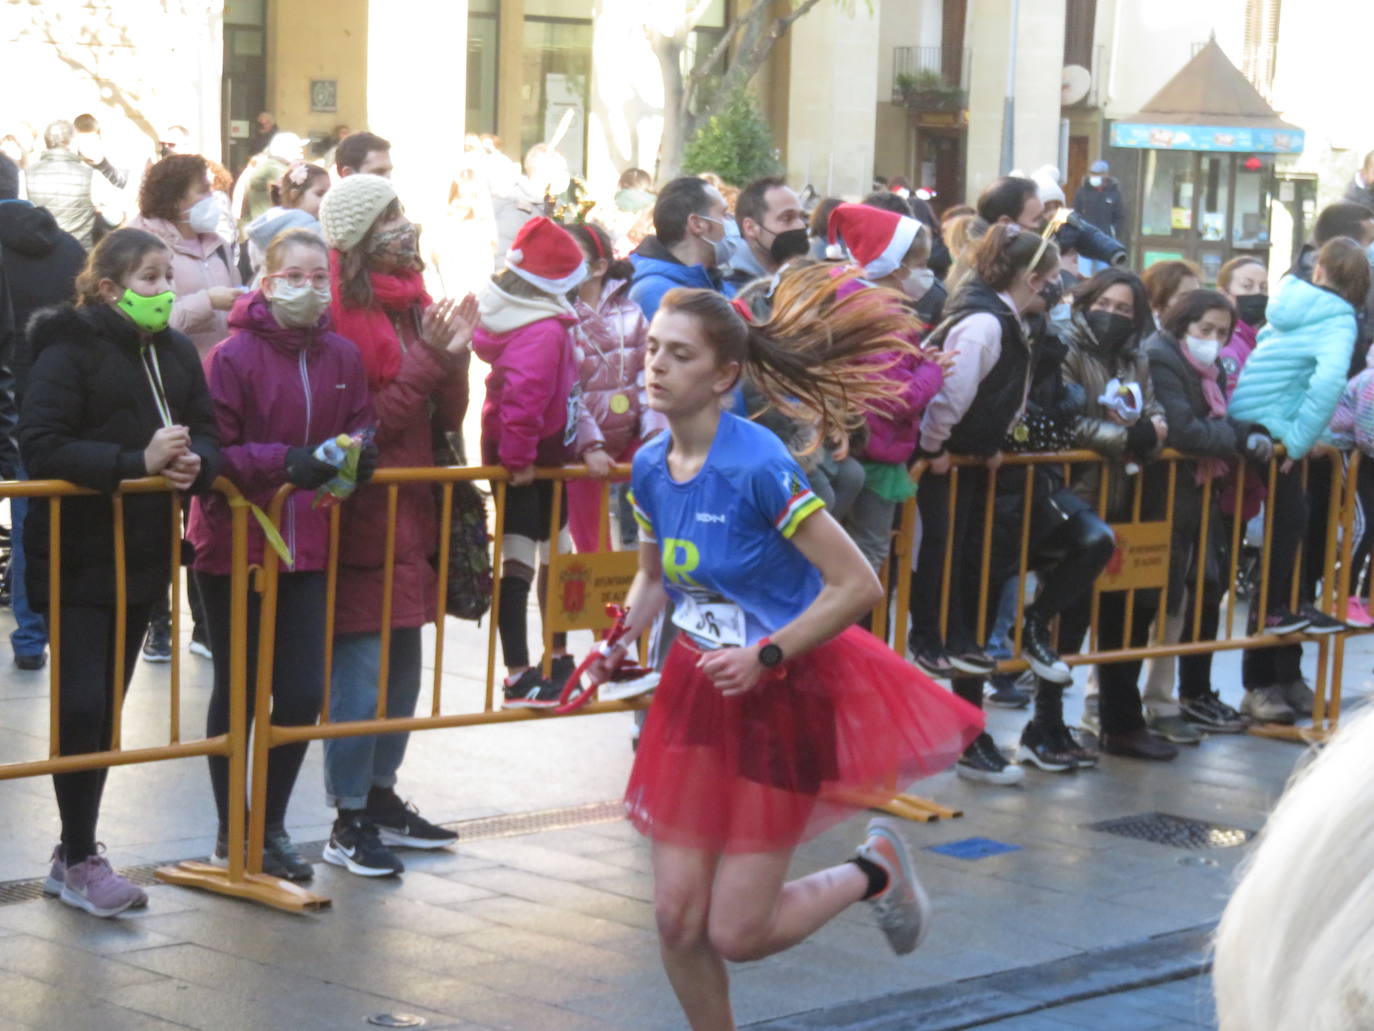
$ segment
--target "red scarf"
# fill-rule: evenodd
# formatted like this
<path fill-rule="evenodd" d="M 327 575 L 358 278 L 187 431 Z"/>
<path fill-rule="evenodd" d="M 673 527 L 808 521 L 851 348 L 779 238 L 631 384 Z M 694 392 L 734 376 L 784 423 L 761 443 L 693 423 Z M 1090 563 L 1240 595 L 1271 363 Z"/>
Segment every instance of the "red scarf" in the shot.
<path fill-rule="evenodd" d="M 340 278 L 340 252 L 331 249 L 329 256 L 333 299 L 330 307 L 335 331 L 355 344 L 360 352 L 371 388 L 375 390 L 390 383 L 400 371 L 403 349 L 393 321 L 409 320 L 416 305 L 422 313 L 433 302 L 425 290 L 421 274 L 413 270 L 397 273 L 369 272 L 373 295 L 373 304 L 366 308 L 351 307 L 344 302 Z"/>

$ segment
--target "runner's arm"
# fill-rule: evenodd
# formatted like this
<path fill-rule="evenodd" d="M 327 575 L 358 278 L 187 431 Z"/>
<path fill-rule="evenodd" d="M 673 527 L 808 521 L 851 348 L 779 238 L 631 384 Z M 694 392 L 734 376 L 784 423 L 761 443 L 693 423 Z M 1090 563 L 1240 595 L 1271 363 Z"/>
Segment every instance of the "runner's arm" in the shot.
<path fill-rule="evenodd" d="M 626 622 L 627 629 L 619 644 L 613 647 L 610 655 L 594 662 L 587 671 L 586 675 L 592 684 L 605 683 L 623 658 L 629 646 L 651 628 L 655 619 L 669 600 L 664 586 L 661 556 L 658 543 L 641 541 L 639 545 L 639 567 L 624 602 L 628 615 Z"/>

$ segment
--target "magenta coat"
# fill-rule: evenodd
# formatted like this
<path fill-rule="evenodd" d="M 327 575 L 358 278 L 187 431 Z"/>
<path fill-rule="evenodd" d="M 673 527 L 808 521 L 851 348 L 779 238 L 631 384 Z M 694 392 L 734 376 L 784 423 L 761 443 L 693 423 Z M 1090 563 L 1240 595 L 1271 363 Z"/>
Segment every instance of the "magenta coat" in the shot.
<path fill-rule="evenodd" d="M 212 350 L 204 363 L 221 443 L 222 473 L 250 500 L 266 511 L 278 489 L 286 482 L 285 459 L 289 447 L 316 445 L 341 433 L 353 433 L 372 425 L 366 376 L 356 346 L 331 331 L 327 313 L 313 329 L 282 328 L 271 314 L 269 304 L 259 291 L 240 298 L 229 315 L 230 336 Z M 211 494 L 193 500 L 188 536 L 195 547 L 195 569 L 221 575 L 231 572 L 232 543 L 230 507 L 223 495 Z M 328 558 L 328 512 L 311 508 L 314 491 L 295 491 L 283 514 L 282 534 L 296 561 L 289 571 L 323 570 Z M 261 564 L 265 541 L 255 519 L 249 519 L 248 563 Z"/>

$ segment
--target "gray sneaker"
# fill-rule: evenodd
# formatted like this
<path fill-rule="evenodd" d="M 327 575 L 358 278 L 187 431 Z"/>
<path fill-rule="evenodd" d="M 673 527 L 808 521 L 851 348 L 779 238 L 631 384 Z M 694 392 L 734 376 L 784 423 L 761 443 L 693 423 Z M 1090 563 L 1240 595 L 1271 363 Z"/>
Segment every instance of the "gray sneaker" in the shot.
<path fill-rule="evenodd" d="M 1311 719 L 1315 702 L 1315 694 L 1312 689 L 1302 678 L 1278 686 L 1282 696 L 1297 718 Z"/>
<path fill-rule="evenodd" d="M 1245 690 L 1240 712 L 1259 723 L 1272 723 L 1291 725 L 1296 722 L 1296 715 L 1286 699 L 1283 689 L 1276 685 Z"/>
<path fill-rule="evenodd" d="M 142 890 L 115 872 L 103 855 L 97 854 L 67 868 L 60 898 L 65 903 L 99 917 L 111 917 L 131 908 L 146 905 L 147 897 Z"/>
<path fill-rule="evenodd" d="M 867 840 L 857 851 L 859 856 L 881 867 L 887 873 L 888 883 L 881 893 L 867 900 L 874 911 L 878 923 L 895 954 L 904 955 L 915 950 L 928 933 L 931 907 L 928 897 L 917 877 L 909 847 L 894 821 L 880 816 L 869 821 Z"/>
<path fill-rule="evenodd" d="M 1099 709 L 1099 694 L 1085 696 L 1083 712 L 1079 724 L 1086 730 L 1097 737 L 1101 738 L 1101 727 Z"/>
<path fill-rule="evenodd" d="M 1147 725 L 1153 732 L 1174 744 L 1189 745 L 1198 745 L 1203 739 L 1204 735 L 1181 715 L 1168 715 L 1147 717 Z"/>

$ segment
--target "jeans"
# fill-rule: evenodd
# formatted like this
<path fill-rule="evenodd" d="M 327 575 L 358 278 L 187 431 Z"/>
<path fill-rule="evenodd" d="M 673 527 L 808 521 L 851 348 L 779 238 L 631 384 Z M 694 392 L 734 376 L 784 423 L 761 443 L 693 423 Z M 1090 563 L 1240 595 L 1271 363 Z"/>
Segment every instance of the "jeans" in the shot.
<path fill-rule="evenodd" d="M 15 656 L 41 654 L 47 646 L 48 636 L 44 618 L 29 607 L 25 577 L 26 561 L 23 541 L 25 520 L 29 503 L 27 498 L 14 497 L 10 499 L 12 527 L 11 576 L 12 611 L 16 622 L 16 629 L 10 634 L 12 650 Z M 28 479 L 21 465 L 17 473 L 19 480 Z"/>
<path fill-rule="evenodd" d="M 409 737 L 406 732 L 328 739 L 324 742 L 326 803 L 338 809 L 365 809 L 370 788 L 394 787 Z M 335 723 L 368 719 L 376 715 L 378 678 L 380 669 L 381 633 L 361 632 L 334 636 L 330 702 L 330 717 Z M 396 628 L 391 630 L 386 716 L 407 717 L 414 715 L 420 684 L 421 662 L 421 628 Z"/>
<path fill-rule="evenodd" d="M 1013 629 L 1017 610 L 1017 591 L 1021 581 L 1016 577 L 1012 577 L 1003 584 L 997 605 L 995 619 L 989 632 L 986 650 L 988 655 L 999 660 L 1011 659 L 1014 640 Z M 990 583 L 990 590 L 995 586 Z"/>

